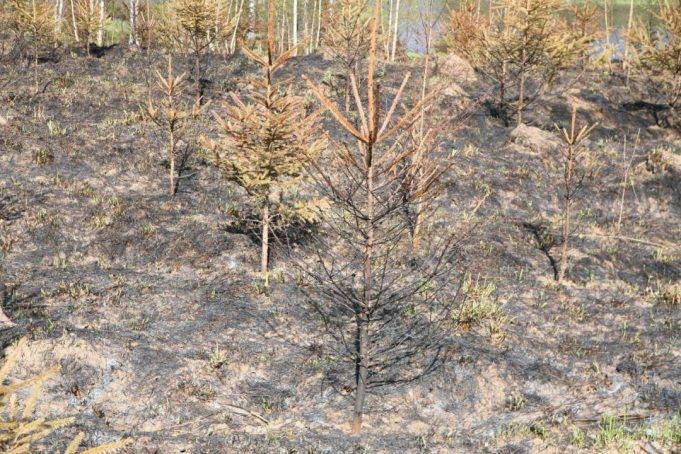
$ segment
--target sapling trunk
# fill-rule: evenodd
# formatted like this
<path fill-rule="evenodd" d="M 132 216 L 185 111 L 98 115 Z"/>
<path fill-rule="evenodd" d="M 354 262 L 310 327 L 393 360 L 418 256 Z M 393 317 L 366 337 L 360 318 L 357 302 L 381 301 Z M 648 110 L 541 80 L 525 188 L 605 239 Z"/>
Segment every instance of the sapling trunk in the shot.
<path fill-rule="evenodd" d="M 36 92 L 37 93 L 39 88 L 38 67 L 38 51 L 37 44 L 34 44 L 33 49 L 33 58 L 34 80 L 34 84 Z"/>
<path fill-rule="evenodd" d="M 176 190 L 175 177 L 176 167 L 175 146 L 175 133 L 171 127 L 169 138 L 169 161 L 170 165 L 169 174 L 169 193 L 171 196 L 175 195 Z"/>
<path fill-rule="evenodd" d="M 524 71 L 520 74 L 519 89 L 519 94 L 517 110 L 517 120 L 516 125 L 520 127 L 523 123 L 523 118 L 524 100 L 525 94 L 526 76 Z M 522 53 L 525 53 L 524 49 Z"/>
<path fill-rule="evenodd" d="M 197 99 L 199 99 L 202 97 L 201 88 L 200 83 L 201 85 L 201 52 L 198 46 L 201 45 L 197 43 L 197 47 L 195 48 L 194 57 L 195 81 L 195 87 Z"/>
<path fill-rule="evenodd" d="M 368 345 L 369 341 L 369 322 L 372 303 L 373 281 L 373 260 L 375 217 L 375 202 L 373 193 L 374 187 L 374 176 L 372 150 L 372 144 L 367 144 L 366 158 L 367 174 L 367 190 L 366 235 L 363 277 L 364 281 L 362 301 L 358 308 L 356 316 L 358 332 L 358 349 L 356 363 L 356 388 L 352 427 L 352 432 L 356 434 L 361 433 L 363 411 L 365 402 L 369 359 Z"/>
<path fill-rule="evenodd" d="M 261 272 L 264 280 L 264 284 L 267 288 L 269 285 L 269 233 L 270 213 L 269 200 L 265 200 L 262 207 L 262 217 L 261 221 L 262 223 L 261 240 L 262 244 L 261 253 Z"/>
<path fill-rule="evenodd" d="M 419 141 L 423 142 L 425 135 L 425 125 L 426 107 L 425 102 L 429 76 L 429 67 L 433 28 L 434 24 L 430 21 L 433 13 L 433 0 L 430 0 L 429 4 L 428 15 L 425 33 L 426 44 L 424 62 L 423 75 L 421 89 L 421 107 L 419 123 Z M 417 250 L 419 243 L 420 235 L 422 231 L 424 204 L 420 198 L 415 205 L 415 215 L 414 226 L 412 234 L 412 248 Z M 422 149 L 415 156 L 416 161 L 422 159 Z M 424 145 L 421 142 L 420 146 Z"/>
<path fill-rule="evenodd" d="M 561 256 L 559 264 L 558 282 L 561 282 L 565 279 L 568 265 L 569 242 L 570 236 L 571 205 L 572 203 L 572 184 L 574 165 L 574 147 L 568 144 L 565 173 L 564 184 L 563 216 Z"/>
<path fill-rule="evenodd" d="M 358 353 L 356 363 L 356 387 L 355 400 L 353 412 L 352 429 L 352 434 L 357 434 L 361 433 L 366 395 L 366 387 L 368 379 L 368 354 L 369 330 L 369 322 L 358 314 L 357 321 Z"/>

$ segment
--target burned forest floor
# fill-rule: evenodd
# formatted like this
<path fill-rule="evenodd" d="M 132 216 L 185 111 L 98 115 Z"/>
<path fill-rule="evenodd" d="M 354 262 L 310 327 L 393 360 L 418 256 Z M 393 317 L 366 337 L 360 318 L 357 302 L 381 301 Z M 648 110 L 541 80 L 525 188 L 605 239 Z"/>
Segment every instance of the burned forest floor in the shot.
<path fill-rule="evenodd" d="M 64 51 L 40 64 L 36 91 L 27 62 L 5 61 L 0 64 L 0 275 L 3 311 L 14 325 L 6 324 L 0 337 L 6 350 L 22 334 L 31 340 L 11 378 L 26 378 L 58 362 L 61 372 L 48 381 L 38 411 L 45 416 L 74 415 L 77 424 L 61 433 L 85 432 L 89 445 L 132 436 L 131 453 L 185 453 L 600 452 L 680 452 L 681 444 L 681 122 L 676 113 L 655 110 L 644 81 L 598 70 L 588 71 L 573 85 L 529 106 L 523 127 L 508 126 L 478 100 L 491 90 L 461 60 L 443 57 L 433 66 L 432 83 L 445 85 L 431 114 L 438 133 L 439 153 L 451 161 L 437 213 L 468 232 L 459 273 L 472 302 L 468 316 L 447 333 L 441 365 L 417 381 L 378 388 L 368 396 L 364 434 L 350 436 L 351 394 L 327 372 L 336 358 L 317 343 L 323 324 L 309 308 L 284 250 L 273 248 L 271 288 L 263 289 L 259 272 L 259 246 L 252 236 L 232 228 L 232 210 L 245 196 L 202 157 L 197 137 L 216 134 L 215 120 L 209 113 L 192 124 L 182 145 L 188 151 L 175 197 L 168 196 L 164 138 L 140 108 L 155 91 L 155 70 L 164 71 L 164 55 L 115 47 L 89 58 Z M 554 267 L 559 255 L 561 196 L 560 138 L 553 125 L 568 126 L 571 101 L 579 107 L 578 123 L 599 123 L 586 144 L 598 171 L 588 178 L 577 206 L 568 280 L 556 285 Z M 225 58 L 208 56 L 202 88 L 210 109 L 220 109 L 231 91 L 243 92 L 257 68 L 241 55 Z M 321 83 L 336 100 L 342 98 L 342 72 L 321 55 L 293 58 L 283 71 L 305 95 L 302 73 Z M 415 81 L 421 69 L 416 62 L 383 66 L 384 91 L 395 94 L 406 71 L 413 71 Z M 177 68 L 189 71 L 188 63 L 178 56 Z"/>

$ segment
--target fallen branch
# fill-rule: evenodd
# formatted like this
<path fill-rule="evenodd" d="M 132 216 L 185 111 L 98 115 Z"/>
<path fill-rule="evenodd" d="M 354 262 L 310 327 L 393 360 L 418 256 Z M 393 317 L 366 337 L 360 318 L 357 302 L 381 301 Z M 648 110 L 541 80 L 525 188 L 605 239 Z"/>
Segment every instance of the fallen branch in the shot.
<path fill-rule="evenodd" d="M 579 237 L 589 237 L 604 238 L 613 239 L 626 242 L 630 242 L 662 248 L 675 248 L 678 247 L 672 244 L 658 243 L 646 240 L 623 236 L 616 235 L 594 234 L 580 234 Z"/>
<path fill-rule="evenodd" d="M 269 421 L 260 415 L 256 413 L 250 411 L 242 407 L 240 407 L 236 405 L 229 404 L 225 404 L 225 405 L 235 411 L 235 413 L 239 414 L 243 416 L 251 416 L 259 420 L 265 424 L 269 424 Z"/>

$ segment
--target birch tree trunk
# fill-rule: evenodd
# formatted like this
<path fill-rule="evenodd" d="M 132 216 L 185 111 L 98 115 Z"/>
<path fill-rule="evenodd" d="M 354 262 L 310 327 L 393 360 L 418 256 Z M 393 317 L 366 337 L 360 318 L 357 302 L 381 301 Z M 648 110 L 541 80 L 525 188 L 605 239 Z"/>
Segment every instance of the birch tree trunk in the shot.
<path fill-rule="evenodd" d="M 251 38 L 253 33 L 255 32 L 256 16 L 256 4 L 255 0 L 249 0 L 249 31 L 248 29 L 249 38 Z"/>
<path fill-rule="evenodd" d="M 390 59 L 390 47 L 391 39 L 390 41 L 392 27 L 393 15 L 393 0 L 389 0 L 389 13 L 387 31 L 387 35 L 385 41 L 385 50 L 386 58 Z"/>
<path fill-rule="evenodd" d="M 100 0 L 99 3 L 100 11 L 99 20 L 99 24 L 97 38 L 97 43 L 98 47 L 102 47 L 104 43 L 104 31 L 105 9 L 105 0 Z"/>
<path fill-rule="evenodd" d="M 243 9 L 245 0 L 241 0 L 237 16 L 235 27 L 233 31 L 229 49 L 231 54 L 235 53 L 236 47 L 236 40 L 239 27 L 241 19 L 243 13 Z"/>
<path fill-rule="evenodd" d="M 322 7 L 322 0 L 319 0 L 318 4 L 318 8 L 317 12 L 318 16 L 317 25 L 317 30 L 315 42 L 315 49 L 319 48 L 320 43 L 321 29 L 322 11 L 321 13 Z M 333 3 L 331 0 L 330 6 L 331 8 L 333 7 Z"/>
<path fill-rule="evenodd" d="M 57 34 L 60 34 L 62 30 L 62 22 L 64 15 L 64 0 L 56 0 L 55 8 L 55 12 L 56 30 Z"/>
<path fill-rule="evenodd" d="M 392 47 L 392 51 L 390 61 L 394 63 L 396 56 L 396 50 L 398 38 L 399 13 L 400 7 L 400 0 L 396 0 L 395 12 L 393 22 L 394 20 L 394 26 L 392 39 L 393 39 Z"/>
<path fill-rule="evenodd" d="M 302 37 L 304 41 L 309 36 L 308 25 L 308 0 L 303 0 L 303 21 L 302 28 L 303 32 Z M 304 54 L 306 53 L 305 51 Z"/>
<path fill-rule="evenodd" d="M 298 46 L 298 0 L 293 0 L 292 19 L 292 35 L 293 47 Z"/>
<path fill-rule="evenodd" d="M 81 42 L 80 41 L 78 33 L 78 29 L 76 20 L 75 11 L 74 1 L 70 0 L 71 16 L 74 35 L 74 38 L 77 43 Z"/>
<path fill-rule="evenodd" d="M 129 36 L 129 45 L 139 45 L 139 42 L 137 34 L 137 18 L 139 11 L 139 0 L 129 0 L 130 27 Z"/>

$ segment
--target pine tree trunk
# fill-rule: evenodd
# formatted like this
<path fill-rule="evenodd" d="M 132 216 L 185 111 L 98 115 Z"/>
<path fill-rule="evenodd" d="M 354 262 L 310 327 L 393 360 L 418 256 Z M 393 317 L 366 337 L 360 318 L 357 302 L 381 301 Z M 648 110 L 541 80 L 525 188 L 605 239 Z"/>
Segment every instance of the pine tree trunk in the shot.
<path fill-rule="evenodd" d="M 33 56 L 34 78 L 34 84 L 36 92 L 37 93 L 39 88 L 38 87 L 38 49 L 37 44 L 34 44 L 33 51 Z"/>
<path fill-rule="evenodd" d="M 519 86 L 519 96 L 517 110 L 517 126 L 521 126 L 523 123 L 524 98 L 525 93 L 526 77 L 524 70 L 521 74 Z"/>
<path fill-rule="evenodd" d="M 565 182 L 564 180 L 565 190 L 563 216 L 563 222 L 561 256 L 557 281 L 562 282 L 565 278 L 567 270 L 568 264 L 569 240 L 570 234 L 571 206 L 572 198 L 571 190 L 574 158 L 573 151 L 573 147 L 569 145 L 565 174 Z"/>
<path fill-rule="evenodd" d="M 171 196 L 174 196 L 176 191 L 175 176 L 176 167 L 175 150 L 175 137 L 174 132 L 171 131 L 170 135 L 169 144 L 169 161 L 170 165 L 169 176 L 169 192 Z"/>
<path fill-rule="evenodd" d="M 202 97 L 201 86 L 201 56 L 199 48 L 200 43 L 197 43 L 194 58 L 195 80 L 195 88 L 197 95 L 197 99 L 200 99 Z"/>
<path fill-rule="evenodd" d="M 368 376 L 369 352 L 369 322 L 371 311 L 373 287 L 373 266 L 375 223 L 374 202 L 374 171 L 372 163 L 372 145 L 367 145 L 367 212 L 366 229 L 367 235 L 365 247 L 363 278 L 363 297 L 356 314 L 357 332 L 357 345 L 358 349 L 356 361 L 356 390 L 352 426 L 352 432 L 356 434 L 361 433 L 362 420 L 364 409 Z"/>
<path fill-rule="evenodd" d="M 262 232 L 261 239 L 262 243 L 261 258 L 261 272 L 263 276 L 266 288 L 269 286 L 269 232 L 270 212 L 269 201 L 266 200 L 262 208 Z"/>
<path fill-rule="evenodd" d="M 357 320 L 358 354 L 356 362 L 356 389 L 355 402 L 353 411 L 352 430 L 353 435 L 361 433 L 364 408 L 366 397 L 366 388 L 368 377 L 368 369 L 367 365 L 368 357 L 368 321 L 363 318 L 362 315 L 358 315 Z"/>

